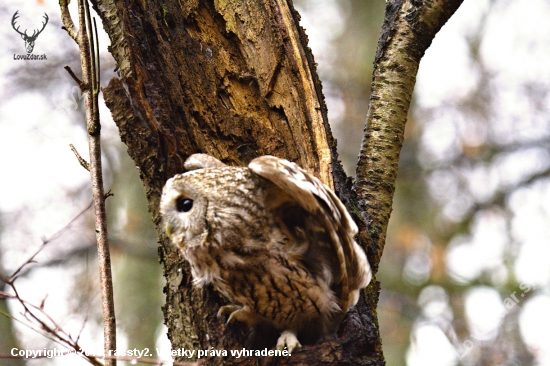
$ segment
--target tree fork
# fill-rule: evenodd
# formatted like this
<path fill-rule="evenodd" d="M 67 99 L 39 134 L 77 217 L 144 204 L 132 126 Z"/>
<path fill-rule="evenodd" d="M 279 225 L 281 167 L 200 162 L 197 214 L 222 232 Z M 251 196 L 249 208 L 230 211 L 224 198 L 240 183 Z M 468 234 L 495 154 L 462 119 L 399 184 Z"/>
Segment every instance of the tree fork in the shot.
<path fill-rule="evenodd" d="M 297 162 L 331 185 L 353 214 L 360 226 L 359 243 L 367 249 L 370 262 L 377 268 L 383 247 L 405 121 L 419 60 L 436 32 L 459 5 L 461 1 L 389 1 L 376 62 L 382 65 L 386 62 L 397 70 L 392 84 L 380 82 L 385 66 L 375 66 L 376 85 L 371 104 L 384 97 L 384 103 L 371 107 L 355 185 L 345 175 L 337 159 L 336 145 L 328 125 L 325 105 L 311 52 L 306 45 L 307 38 L 297 22 L 299 17 L 290 3 L 282 0 L 242 1 L 130 1 L 96 0 L 95 6 L 111 39 L 111 51 L 117 62 L 120 79 L 114 78 L 104 90 L 105 100 L 143 180 L 161 245 L 159 251 L 165 269 L 167 302 L 164 311 L 173 347 L 191 349 L 241 349 L 246 336 L 238 325 L 225 326 L 215 315 L 222 301 L 213 289 L 198 290 L 192 287 L 188 266 L 170 245 L 160 224 L 158 205 L 164 181 L 182 170 L 185 158 L 195 152 L 208 153 L 231 165 L 244 165 L 258 155 L 271 154 Z M 346 316 L 337 335 L 327 337 L 313 347 L 305 347 L 288 358 L 207 359 L 207 364 L 231 364 L 236 361 L 243 365 L 335 364 L 339 363 L 384 365 L 376 313 L 379 284 L 374 280 L 356 307 Z M 400 66 L 402 55 L 393 47 L 412 47 L 409 62 L 417 67 Z M 405 83 L 403 96 L 384 90 Z M 383 125 L 370 122 L 374 116 L 384 116 Z M 391 113 L 396 102 L 400 103 L 400 114 Z M 378 240 L 377 245 L 369 245 L 371 235 Z M 397 32 L 402 27 L 409 27 L 407 32 Z"/>

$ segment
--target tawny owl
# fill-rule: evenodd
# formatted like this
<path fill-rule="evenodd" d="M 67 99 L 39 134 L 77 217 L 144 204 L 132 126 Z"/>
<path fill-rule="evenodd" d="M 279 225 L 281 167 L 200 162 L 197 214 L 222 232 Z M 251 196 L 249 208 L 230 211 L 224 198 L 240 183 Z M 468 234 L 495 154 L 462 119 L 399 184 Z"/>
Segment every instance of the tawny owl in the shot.
<path fill-rule="evenodd" d="M 371 278 L 371 270 L 364 251 L 354 241 L 357 227 L 342 203 L 331 190 L 315 177 L 294 163 L 271 156 L 263 156 L 252 160 L 248 167 L 231 167 L 206 154 L 194 154 L 185 163 L 186 173 L 177 175 L 168 180 L 163 190 L 160 208 L 168 235 L 190 264 L 195 286 L 211 284 L 232 304 L 220 308 L 218 316 L 229 315 L 228 322 L 237 321 L 245 322 L 248 326 L 269 325 L 281 333 L 276 344 L 278 349 L 288 348 L 289 352 L 300 345 L 299 339 L 311 343 L 335 331 L 349 307 L 357 303 L 360 289 L 367 286 Z"/>

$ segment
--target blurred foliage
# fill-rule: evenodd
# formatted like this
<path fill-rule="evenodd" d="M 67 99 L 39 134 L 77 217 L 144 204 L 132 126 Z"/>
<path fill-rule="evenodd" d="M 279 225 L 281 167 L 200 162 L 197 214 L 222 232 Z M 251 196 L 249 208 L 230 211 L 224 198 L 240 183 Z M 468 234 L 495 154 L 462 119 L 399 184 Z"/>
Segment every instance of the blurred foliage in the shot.
<path fill-rule="evenodd" d="M 0 353 L 4 350 L 9 350 L 13 348 L 18 348 L 19 346 L 13 327 L 10 309 L 8 308 L 7 301 L 0 301 L 0 328 L 2 336 L 0 338 Z M 16 359 L 14 360 L 3 360 L 1 365 L 8 366 L 19 366 L 24 365 L 24 361 Z M 5 272 L 2 264 L 3 262 L 2 253 L 0 250 L 0 276 L 5 276 Z M 6 291 L 6 285 L 0 280 L 0 291 Z M 2 232 L 2 221 L 0 217 L 0 236 Z"/>
<path fill-rule="evenodd" d="M 107 109 L 103 107 L 100 112 L 103 126 L 102 137 L 106 191 L 111 190 L 115 196 L 107 198 L 108 216 L 118 332 L 117 336 L 121 349 L 155 349 L 162 321 L 163 287 L 162 270 L 158 261 L 156 232 L 147 208 L 145 193 L 136 169 L 128 155 Z M 87 157 L 87 146 L 80 143 L 85 135 L 81 93 L 63 67 L 68 64 L 76 74 L 80 76 L 80 63 L 76 45 L 61 27 L 59 16 L 53 16 L 51 11 L 41 7 L 35 11 L 39 16 L 46 10 L 50 15 L 49 24 L 37 43 L 36 49 L 47 50 L 48 62 L 3 62 L 0 95 L 3 101 L 16 100 L 27 93 L 43 99 L 51 109 L 50 115 L 39 116 L 31 109 L 22 112 L 21 138 L 29 138 L 29 133 L 50 143 L 64 144 L 64 140 L 44 130 L 51 127 L 59 131 L 68 122 L 66 135 L 78 136 L 78 140 L 69 138 L 83 157 Z M 42 277 L 39 291 L 33 291 L 43 297 L 61 288 L 66 293 L 67 303 L 63 305 L 70 313 L 55 316 L 75 336 L 80 329 L 73 329 L 72 325 L 85 323 L 93 339 L 100 339 L 102 320 L 95 241 L 91 209 L 85 215 L 67 227 L 50 225 L 48 233 L 64 228 L 62 234 L 37 258 L 37 262 L 27 267 L 16 284 L 24 293 L 30 290 L 37 273 Z M 89 178 L 81 184 L 67 189 L 63 195 L 47 198 L 44 203 L 35 201 L 36 207 L 23 205 L 18 209 L 2 215 L 9 228 L 0 238 L 0 253 L 14 253 L 16 246 L 25 253 L 32 253 L 41 243 L 35 238 L 46 235 L 32 227 L 37 221 L 46 219 L 41 210 L 52 203 L 65 205 L 68 213 L 75 212 L 74 216 L 91 202 Z M 16 323 L 17 332 L 12 332 L 11 320 L 0 315 L 0 353 L 8 353 L 14 344 L 33 349 L 44 347 L 52 348 L 57 346 Z M 104 35 L 101 44 L 101 86 L 105 85 L 114 75 L 115 62 L 108 53 Z M 23 53 L 23 42 L 9 26 L 2 30 L 7 54 Z M 1 5 L 3 24 L 9 24 L 16 9 L 30 17 L 33 13 L 20 5 Z M 0 256 L 5 268 L 15 269 L 27 258 L 25 254 L 14 255 Z M 64 274 L 65 282 L 53 284 L 45 268 Z M 0 301 L 0 310 L 10 312 L 17 317 L 17 306 L 7 307 L 7 301 Z M 48 164 L 47 157 L 30 150 L 38 164 Z M 50 296 L 46 304 L 58 305 L 64 298 Z M 67 171 L 70 175 L 78 164 L 75 158 L 74 163 Z M 63 46 L 50 47 L 57 42 L 62 42 Z M 67 155 L 72 154 L 66 146 Z M 1 119 L 0 123 L 11 123 Z"/>

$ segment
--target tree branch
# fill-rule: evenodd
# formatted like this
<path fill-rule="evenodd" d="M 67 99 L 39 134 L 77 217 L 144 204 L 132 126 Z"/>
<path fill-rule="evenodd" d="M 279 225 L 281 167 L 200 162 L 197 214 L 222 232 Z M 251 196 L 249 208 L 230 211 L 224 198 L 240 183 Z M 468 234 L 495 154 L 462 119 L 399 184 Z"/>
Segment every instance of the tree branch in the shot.
<path fill-rule="evenodd" d="M 359 198 L 359 205 L 361 212 L 366 212 L 373 220 L 369 231 L 378 244 L 375 248 L 369 248 L 369 260 L 376 273 L 383 250 L 387 227 L 391 211 L 400 154 L 404 136 L 405 125 L 420 61 L 435 35 L 461 4 L 463 0 L 440 0 L 424 1 L 402 0 L 387 0 L 386 13 L 376 54 L 370 102 L 361 150 L 356 171 L 355 189 Z"/>
<path fill-rule="evenodd" d="M 63 27 L 74 40 L 78 43 L 77 39 L 78 35 L 78 30 L 75 26 L 72 20 L 70 13 L 68 9 L 68 1 L 66 0 L 60 0 L 59 3 L 61 11 L 61 15 L 62 19 Z"/>
<path fill-rule="evenodd" d="M 104 329 L 104 353 L 110 355 L 109 351 L 116 350 L 116 328 L 110 255 L 109 251 L 105 202 L 106 197 L 103 185 L 101 153 L 99 112 L 98 107 L 99 79 L 98 72 L 96 66 L 96 48 L 94 44 L 93 34 L 88 4 L 87 0 L 78 0 L 79 23 L 80 27 L 76 38 L 74 34 L 74 27 L 68 10 L 66 0 L 61 0 L 60 4 L 64 25 L 70 35 L 77 43 L 79 48 L 82 72 L 82 83 L 79 85 L 83 93 L 85 109 L 85 117 L 88 135 L 90 159 L 89 168 L 91 177 L 98 255 L 102 301 Z M 116 360 L 108 359 L 106 365 L 111 366 L 116 364 Z"/>
<path fill-rule="evenodd" d="M 73 144 L 68 144 L 75 155 L 81 166 L 89 172 L 90 170 L 89 163 L 83 158 L 81 156 L 76 149 Z"/>

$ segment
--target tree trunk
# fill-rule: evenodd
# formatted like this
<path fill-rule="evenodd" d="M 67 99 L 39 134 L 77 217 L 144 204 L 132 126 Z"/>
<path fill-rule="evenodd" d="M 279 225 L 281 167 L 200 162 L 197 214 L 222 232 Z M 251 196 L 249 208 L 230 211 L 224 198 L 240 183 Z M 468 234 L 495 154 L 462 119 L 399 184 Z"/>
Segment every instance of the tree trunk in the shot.
<path fill-rule="evenodd" d="M 361 230 L 357 240 L 367 251 L 372 266 L 377 268 L 382 251 L 406 116 L 419 60 L 435 34 L 461 1 L 389 1 L 377 58 L 378 66 L 390 61 L 395 78 L 388 81 L 382 80 L 384 73 L 381 67 L 376 67 L 372 104 L 382 101 L 381 110 L 390 111 L 384 115 L 372 106 L 369 115 L 378 122 L 369 123 L 354 190 L 351 179 L 346 177 L 337 158 L 336 144 L 331 134 L 321 87 L 305 34 L 298 24 L 299 16 L 286 0 L 204 0 L 129 1 L 97 0 L 94 4 L 111 39 L 111 51 L 117 62 L 120 79 L 115 77 L 103 91 L 104 97 L 146 187 L 150 210 L 157 228 L 160 245 L 159 252 L 167 280 L 164 313 L 173 349 L 198 350 L 218 350 L 243 349 L 247 331 L 237 324 L 226 327 L 215 315 L 222 302 L 213 288 L 193 289 L 188 266 L 164 234 L 158 208 L 161 191 L 166 180 L 175 174 L 183 172 L 183 162 L 191 153 L 202 152 L 215 156 L 230 165 L 244 165 L 257 156 L 269 154 L 295 161 L 315 174 L 333 188 L 350 210 Z M 380 284 L 374 279 L 358 303 L 346 316 L 337 334 L 325 337 L 314 346 L 306 346 L 289 357 L 206 357 L 207 364 L 318 365 L 385 365 L 376 312 Z M 408 37 L 412 45 L 404 68 L 390 51 L 403 43 L 395 45 L 396 35 Z M 402 83 L 404 88 L 397 99 L 382 90 Z M 444 16 L 433 17 L 429 9 L 445 7 L 449 4 Z M 370 190 L 382 188 L 386 194 L 379 197 Z M 377 150 L 381 146 L 392 154 Z M 375 242 L 370 240 L 370 233 L 374 234 Z M 405 28 L 413 31 L 400 33 Z"/>

